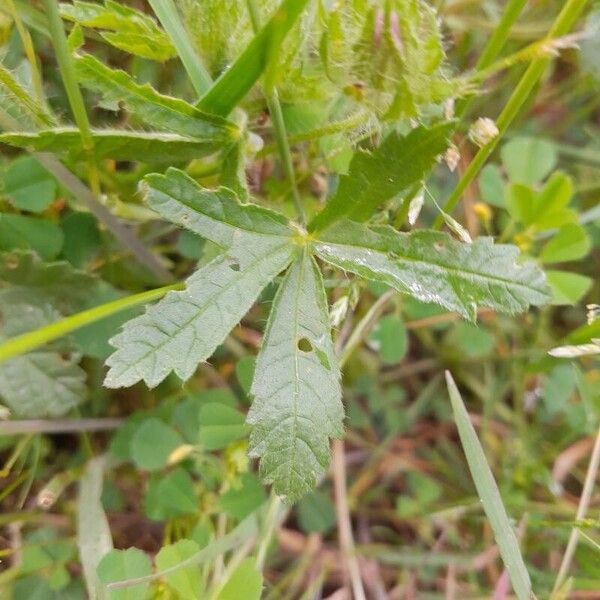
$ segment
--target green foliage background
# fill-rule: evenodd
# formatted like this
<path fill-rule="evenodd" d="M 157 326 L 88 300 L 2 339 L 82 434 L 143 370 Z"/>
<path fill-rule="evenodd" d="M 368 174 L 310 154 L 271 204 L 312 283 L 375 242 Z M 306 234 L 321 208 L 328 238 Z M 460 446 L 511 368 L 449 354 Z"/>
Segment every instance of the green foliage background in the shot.
<path fill-rule="evenodd" d="M 73 2 L 6 0 L 0 7 L 0 333 L 0 505 L 0 593 L 6 598 L 307 598 L 345 590 L 355 598 L 505 597 L 511 586 L 518 598 L 577 598 L 600 588 L 597 479 L 600 388 L 595 356 L 600 350 L 596 301 L 599 168 L 598 7 L 582 0 L 537 3 L 400 0 L 183 0 Z"/>

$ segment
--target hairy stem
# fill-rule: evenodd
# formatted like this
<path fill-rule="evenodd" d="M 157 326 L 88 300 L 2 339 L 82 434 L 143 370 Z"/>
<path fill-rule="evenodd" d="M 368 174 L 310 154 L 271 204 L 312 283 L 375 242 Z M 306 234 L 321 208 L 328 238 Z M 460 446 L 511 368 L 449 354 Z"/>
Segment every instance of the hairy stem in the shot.
<path fill-rule="evenodd" d="M 94 195 L 98 196 L 100 192 L 99 176 L 94 154 L 94 143 L 86 109 L 82 94 L 78 84 L 74 65 L 71 56 L 59 11 L 57 0 L 42 0 L 45 8 L 52 40 L 63 83 L 75 121 L 79 129 L 83 147 L 88 161 L 90 186 Z"/>
<path fill-rule="evenodd" d="M 272 121 L 277 145 L 285 174 L 291 186 L 292 197 L 297 214 L 301 225 L 306 225 L 306 217 L 299 192 L 296 180 L 287 133 L 277 90 L 274 86 L 267 94 L 267 105 Z M 260 17 L 255 0 L 247 0 L 247 5 L 252 25 L 256 34 L 260 28 Z"/>

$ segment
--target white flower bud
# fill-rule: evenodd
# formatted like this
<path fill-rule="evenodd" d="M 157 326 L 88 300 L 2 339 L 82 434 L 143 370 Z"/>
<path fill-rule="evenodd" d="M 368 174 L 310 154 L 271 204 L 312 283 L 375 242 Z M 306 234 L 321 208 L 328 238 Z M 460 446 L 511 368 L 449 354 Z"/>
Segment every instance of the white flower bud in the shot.
<path fill-rule="evenodd" d="M 492 141 L 500 133 L 495 123 L 492 119 L 485 117 L 479 117 L 471 127 L 469 131 L 469 137 L 473 143 L 479 147 L 483 147 Z"/>
<path fill-rule="evenodd" d="M 334 302 L 330 310 L 330 322 L 332 327 L 339 327 L 346 315 L 349 307 L 349 298 L 346 294 Z"/>
<path fill-rule="evenodd" d="M 411 226 L 415 224 L 418 218 L 424 203 L 424 194 L 422 190 L 411 200 L 408 212 L 408 221 Z"/>
<path fill-rule="evenodd" d="M 456 168 L 460 159 L 460 154 L 457 147 L 453 144 L 447 149 L 445 154 L 444 159 L 450 171 L 453 172 Z"/>

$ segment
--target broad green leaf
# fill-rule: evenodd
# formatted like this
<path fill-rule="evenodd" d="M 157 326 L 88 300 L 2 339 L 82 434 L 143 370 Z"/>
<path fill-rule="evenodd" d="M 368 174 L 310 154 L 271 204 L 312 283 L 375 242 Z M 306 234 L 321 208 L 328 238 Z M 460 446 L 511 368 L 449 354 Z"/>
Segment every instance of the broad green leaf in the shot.
<path fill-rule="evenodd" d="M 408 339 L 407 332 L 402 319 L 395 315 L 388 315 L 379 319 L 372 332 L 369 337 L 370 344 L 379 354 L 383 362 L 390 364 L 396 363 L 402 360 L 406 354 L 408 347 Z"/>
<path fill-rule="evenodd" d="M 4 175 L 4 193 L 16 208 L 32 212 L 42 212 L 52 203 L 55 197 L 57 186 L 54 179 L 33 157 L 23 156 L 12 162 L 7 169 Z"/>
<path fill-rule="evenodd" d="M 534 225 L 540 231 L 558 227 L 568 222 L 576 221 L 577 215 L 574 211 L 566 208 L 573 195 L 573 184 L 571 179 L 563 173 L 555 172 L 547 181 L 541 190 L 537 193 L 532 187 L 519 183 L 514 183 L 508 187 L 507 207 L 514 219 L 527 226 Z"/>
<path fill-rule="evenodd" d="M 105 593 L 101 597 L 107 600 L 143 600 L 150 583 L 145 583 L 118 589 L 108 589 L 105 585 L 113 582 L 145 576 L 151 574 L 151 563 L 146 553 L 136 548 L 130 548 L 126 550 L 113 550 L 103 557 L 97 568 L 97 572 L 100 582 L 104 585 Z"/>
<path fill-rule="evenodd" d="M 451 123 L 443 123 L 431 127 L 419 126 L 406 135 L 393 132 L 376 148 L 371 152 L 359 151 L 354 155 L 347 175 L 341 177 L 337 190 L 321 212 L 310 223 L 309 230 L 314 231 L 322 230 L 344 217 L 357 221 L 366 221 L 378 207 L 412 185 L 423 179 L 434 165 L 437 157 L 446 149 L 449 137 L 455 126 Z"/>
<path fill-rule="evenodd" d="M 102 129 L 92 131 L 96 156 L 100 158 L 109 158 L 120 160 L 165 163 L 182 162 L 217 151 L 221 145 L 216 141 L 204 141 L 172 133 Z M 34 132 L 9 132 L 0 134 L 0 142 L 28 150 L 61 154 L 68 153 L 75 159 L 81 158 L 84 154 L 80 132 L 76 127 L 62 127 Z"/>
<path fill-rule="evenodd" d="M 145 314 L 128 322 L 120 333 L 109 342 L 117 349 L 106 361 L 110 368 L 104 384 L 109 387 L 127 387 L 143 379 L 149 387 L 155 387 L 173 370 L 184 382 L 193 374 L 199 363 L 207 359 L 222 342 L 256 300 L 261 290 L 290 263 L 294 248 L 276 237 L 253 235 L 237 229 L 239 246 L 230 250 L 193 274 L 186 282 L 186 290 L 179 292 L 171 292 L 157 304 L 148 308 Z"/>
<path fill-rule="evenodd" d="M 302 497 L 296 507 L 299 524 L 302 530 L 307 533 L 326 533 L 334 527 L 336 522 L 336 515 L 335 508 L 329 494 L 320 490 L 315 491 Z"/>
<path fill-rule="evenodd" d="M 145 32 L 140 33 L 132 32 L 101 32 L 101 37 L 113 46 L 130 54 L 156 61 L 163 62 L 171 58 L 176 54 L 173 46 L 168 38 L 162 34 L 158 36 L 150 36 Z"/>
<path fill-rule="evenodd" d="M 168 586 L 174 590 L 182 600 L 196 600 L 201 597 L 202 585 L 201 571 L 199 565 L 194 565 L 173 571 L 164 577 Z M 196 542 L 188 539 L 181 539 L 175 543 L 162 547 L 156 558 L 156 567 L 161 571 L 175 567 L 187 559 L 199 552 L 200 548 Z"/>
<path fill-rule="evenodd" d="M 519 600 L 530 600 L 532 592 L 530 578 L 523 560 L 516 536 L 508 516 L 492 473 L 486 459 L 484 452 L 455 383 L 450 373 L 446 371 L 447 386 L 459 435 L 474 483 L 492 530 L 502 558 L 507 570 L 513 587 Z"/>
<path fill-rule="evenodd" d="M 68 354 L 64 356 L 54 351 L 39 350 L 10 359 L 0 365 L 0 396 L 11 409 L 14 416 L 24 418 L 61 417 L 84 400 L 87 391 L 85 382 L 86 374 L 78 365 L 79 357 Z M 0 335 L 0 342 L 4 337 Z"/>
<path fill-rule="evenodd" d="M 243 356 L 236 364 L 235 369 L 237 380 L 245 394 L 249 394 L 253 377 L 254 375 L 256 364 L 256 358 L 253 356 Z"/>
<path fill-rule="evenodd" d="M 42 107 L 37 104 L 29 92 L 24 89 L 15 79 L 9 70 L 0 65 L 0 102 L 1 110 L 11 119 L 24 129 L 35 129 L 38 127 L 47 127 L 53 125 L 53 120 Z"/>
<path fill-rule="evenodd" d="M 102 239 L 97 219 L 92 214 L 85 212 L 73 212 L 64 218 L 61 222 L 64 238 L 64 242 L 62 252 L 63 256 L 72 264 L 79 268 L 84 267 L 97 257 L 101 249 Z"/>
<path fill-rule="evenodd" d="M 555 270 L 546 270 L 547 279 L 552 291 L 553 297 L 552 304 L 557 305 L 572 305 L 576 304 L 582 299 L 592 286 L 593 281 L 588 277 L 577 273 Z"/>
<path fill-rule="evenodd" d="M 176 52 L 168 37 L 158 26 L 153 18 L 122 3 L 111 0 L 105 0 L 104 5 L 76 0 L 72 3 L 61 3 L 60 8 L 61 14 L 64 18 L 86 27 L 109 30 L 109 33 L 101 33 L 102 37 L 112 45 L 131 54 L 162 62 L 176 56 Z"/>
<path fill-rule="evenodd" d="M 157 470 L 166 466 L 171 452 L 184 443 L 183 440 L 176 431 L 157 418 L 151 418 L 143 421 L 136 430 L 130 442 L 131 455 L 134 461 L 139 468 L 147 470 Z M 160 443 L 156 442 L 160 439 Z"/>
<path fill-rule="evenodd" d="M 250 440 L 250 456 L 260 457 L 260 473 L 264 482 L 273 484 L 275 492 L 292 502 L 314 488 L 319 478 L 326 470 L 330 461 L 329 438 L 343 435 L 343 407 L 341 401 L 340 374 L 332 344 L 325 292 L 317 265 L 306 249 L 289 270 L 276 295 L 257 362 L 254 379 L 250 393 L 254 400 L 246 420 L 253 426 Z"/>
<path fill-rule="evenodd" d="M 230 489 L 220 496 L 218 503 L 219 509 L 232 518 L 240 520 L 245 518 L 267 501 L 267 495 L 264 488 L 256 476 L 251 473 L 247 473 L 240 476 L 239 485 Z"/>
<path fill-rule="evenodd" d="M 179 134 L 207 142 L 225 145 L 230 144 L 238 133 L 235 125 L 222 118 L 205 113 L 183 100 L 158 93 L 149 84 L 141 85 L 135 82 L 126 72 L 109 68 L 89 53 L 76 58 L 75 64 L 79 83 L 85 87 L 101 94 L 103 102 L 123 102 L 129 112 L 137 116 L 152 128 Z"/>
<path fill-rule="evenodd" d="M 529 225 L 533 223 L 535 219 L 535 211 L 536 193 L 531 187 L 518 183 L 514 183 L 508 186 L 506 202 L 508 211 L 513 219 L 524 225 Z"/>
<path fill-rule="evenodd" d="M 458 349 L 465 357 L 478 357 L 488 355 L 494 347 L 495 340 L 490 331 L 480 325 L 476 325 L 464 321 L 460 321 L 455 324 L 449 336 L 449 342 L 453 348 Z"/>
<path fill-rule="evenodd" d="M 61 314 L 78 308 L 95 286 L 95 279 L 74 269 L 67 263 L 60 262 L 44 264 L 33 253 L 14 253 L 0 255 L 0 344 L 6 340 L 37 329 L 59 319 Z M 0 395 L 15 415 L 30 418 L 41 418 L 47 416 L 61 416 L 82 402 L 86 395 L 85 372 L 78 366 L 79 356 L 73 352 L 67 339 L 52 345 L 5 361 L 0 364 Z"/>
<path fill-rule="evenodd" d="M 263 579 L 261 573 L 256 569 L 255 559 L 251 558 L 247 558 L 240 564 L 232 574 L 218 595 L 216 600 L 239 600 L 242 598 L 245 600 L 260 600 L 262 593 L 262 589 Z"/>
<path fill-rule="evenodd" d="M 508 173 L 510 182 L 533 186 L 546 177 L 553 169 L 557 161 L 557 155 L 555 145 L 542 139 L 531 137 L 519 137 L 513 139 L 503 146 L 501 152 L 502 161 Z"/>
<path fill-rule="evenodd" d="M 178 468 L 166 475 L 161 477 L 156 488 L 155 508 L 165 513 L 159 520 L 194 514 L 198 511 L 199 507 L 198 499 L 194 489 L 194 484 L 189 474 L 185 470 Z"/>
<path fill-rule="evenodd" d="M 499 169 L 495 164 L 488 164 L 482 169 L 478 180 L 479 188 L 482 200 L 487 203 L 500 208 L 506 208 L 505 189 L 505 184 Z"/>
<path fill-rule="evenodd" d="M 206 450 L 210 451 L 224 448 L 235 441 L 245 437 L 247 430 L 244 417 L 239 411 L 225 404 L 217 402 L 209 402 L 200 409 L 198 417 L 199 423 L 199 429 L 196 441 Z"/>
<path fill-rule="evenodd" d="M 259 244 L 283 243 L 295 234 L 289 226 L 287 219 L 281 214 L 253 204 L 241 204 L 234 193 L 226 188 L 211 190 L 202 187 L 181 170 L 170 168 L 165 175 L 153 174 L 144 177 L 142 188 L 147 204 L 165 218 L 225 248 L 230 247 L 238 235 L 247 232 L 265 240 Z"/>
<path fill-rule="evenodd" d="M 204 111 L 226 117 L 235 107 L 258 80 L 265 71 L 269 69 L 278 55 L 277 51 L 288 32 L 298 20 L 309 0 L 284 0 L 270 19 L 249 44 L 246 49 L 230 67 L 226 69 L 200 101 L 198 106 Z"/>
<path fill-rule="evenodd" d="M 510 314 L 525 311 L 529 305 L 541 305 L 549 302 L 550 298 L 543 272 L 532 262 L 517 264 L 518 250 L 515 246 L 496 244 L 488 237 L 480 237 L 471 244 L 460 243 L 443 233 L 431 231 L 417 231 L 409 233 L 399 233 L 387 226 L 368 227 L 347 221 L 326 232 L 313 245 L 318 256 L 334 266 L 357 274 L 367 279 L 384 283 L 423 302 L 436 303 L 474 321 L 479 305 Z"/>
<path fill-rule="evenodd" d="M 562 226 L 558 232 L 544 247 L 540 255 L 540 259 L 545 263 L 553 263 L 566 262 L 580 259 L 587 255 L 591 248 L 591 242 L 584 228 L 574 223 L 569 223 Z"/>
<path fill-rule="evenodd" d="M 56 257 L 60 252 L 63 242 L 63 233 L 57 225 L 44 219 L 22 215 L 12 214 L 0 214 L 0 251 L 21 250 L 32 250 L 38 253 L 43 259 L 51 259 Z"/>
<path fill-rule="evenodd" d="M 106 458 L 101 456 L 90 460 L 87 464 L 79 485 L 79 495 L 77 501 L 77 539 L 79 554 L 89 598 L 93 600 L 98 599 L 99 584 L 97 573 L 97 567 L 103 557 L 113 549 L 113 544 L 109 524 L 101 500 Z"/>
<path fill-rule="evenodd" d="M 61 313 L 68 313 L 84 306 L 90 295 L 94 293 L 97 279 L 93 276 L 73 268 L 69 263 L 61 261 L 46 263 L 42 262 L 36 255 L 30 252 L 13 252 L 0 254 L 0 307 L 8 302 L 9 295 L 17 299 L 21 303 L 25 302 L 45 305 L 50 304 Z M 16 333 L 26 330 L 22 328 Z"/>

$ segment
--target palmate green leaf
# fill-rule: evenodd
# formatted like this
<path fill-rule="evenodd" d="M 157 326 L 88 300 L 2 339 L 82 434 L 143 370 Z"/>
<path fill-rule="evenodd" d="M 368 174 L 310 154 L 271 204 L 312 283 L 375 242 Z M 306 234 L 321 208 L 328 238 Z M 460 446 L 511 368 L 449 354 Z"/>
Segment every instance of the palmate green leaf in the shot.
<path fill-rule="evenodd" d="M 95 155 L 99 158 L 110 158 L 118 160 L 135 160 L 145 162 L 168 163 L 187 161 L 220 150 L 222 142 L 217 139 L 211 140 L 200 140 L 172 133 L 134 131 L 107 129 L 92 131 Z M 77 159 L 85 155 L 79 130 L 74 127 L 62 127 L 34 132 L 9 132 L 0 134 L 0 143 L 4 143 L 17 147 L 41 152 L 68 153 Z"/>
<path fill-rule="evenodd" d="M 25 90 L 15 79 L 9 70 L 0 65 L 0 103 L 1 111 L 5 113 L 9 118 L 17 123 L 25 129 L 34 129 L 40 126 L 45 127 L 53 125 L 53 119 L 44 109 L 35 102 L 30 93 Z"/>
<path fill-rule="evenodd" d="M 323 230 L 342 218 L 347 217 L 355 221 L 366 221 L 381 204 L 424 178 L 432 167 L 436 159 L 448 147 L 448 139 L 455 126 L 451 123 L 443 123 L 431 127 L 419 126 L 406 135 L 393 132 L 376 148 L 371 152 L 358 151 L 353 157 L 348 174 L 341 177 L 338 188 L 323 210 L 313 219 L 309 226 L 310 231 Z"/>
<path fill-rule="evenodd" d="M 87 393 L 85 372 L 78 365 L 79 357 L 75 355 L 66 355 L 51 351 L 38 350 L 12 359 L 0 365 L 0 396 L 16 417 L 29 418 L 60 417 L 71 409 L 81 404 Z M 0 341 L 4 341 L 1 334 Z"/>
<path fill-rule="evenodd" d="M 201 187 L 181 171 L 170 168 L 166 175 L 151 174 L 145 178 L 143 187 L 148 204 L 167 219 L 179 224 L 225 248 L 226 252 L 193 274 L 187 281 L 185 291 L 171 293 L 141 316 L 127 323 L 121 333 L 110 341 L 117 350 L 106 362 L 111 368 L 104 383 L 109 387 L 128 386 L 142 379 L 153 388 L 173 370 L 184 381 L 191 376 L 199 363 L 209 357 L 256 300 L 261 290 L 289 264 L 296 250 L 292 242 L 294 233 L 283 216 L 255 205 L 239 203 L 233 193 L 223 189 L 211 191 Z"/>
<path fill-rule="evenodd" d="M 128 110 L 153 128 L 191 137 L 202 141 L 227 145 L 237 136 L 237 126 L 223 118 L 205 113 L 183 100 L 158 93 L 149 84 L 141 85 L 137 83 L 124 71 L 111 69 L 91 55 L 87 54 L 76 58 L 75 63 L 79 84 L 101 94 L 104 102 L 123 102 Z"/>
<path fill-rule="evenodd" d="M 436 303 L 474 321 L 479 305 L 510 314 L 525 311 L 529 305 L 541 305 L 549 302 L 550 297 L 543 272 L 532 261 L 517 265 L 518 250 L 515 246 L 494 244 L 492 238 L 482 237 L 469 244 L 461 243 L 443 233 L 432 231 L 417 231 L 410 233 L 399 233 L 387 226 L 369 227 L 346 221 L 323 233 L 320 240 L 314 242 L 314 248 L 317 255 L 328 263 L 371 280 L 385 283 L 424 302 Z"/>
<path fill-rule="evenodd" d="M 63 343 L 56 347 L 49 347 L 12 358 L 0 365 L 0 397 L 16 417 L 29 418 L 57 417 L 63 415 L 82 402 L 86 395 L 85 372 L 78 366 L 79 356 L 71 352 L 68 343 Z M 27 296 L 20 295 L 10 298 L 4 292 L 0 298 L 0 320 L 4 326 L 0 330 L 0 343 L 13 336 L 26 331 L 34 329 L 60 317 L 59 313 L 49 305 L 38 305 L 25 303 Z"/>
<path fill-rule="evenodd" d="M 112 0 L 106 0 L 104 5 L 76 0 L 72 3 L 61 3 L 60 8 L 61 14 L 64 18 L 86 27 L 109 30 L 100 34 L 107 42 L 116 47 L 131 54 L 145 58 L 162 62 L 176 56 L 176 50 L 167 35 L 159 27 L 154 19 L 142 12 Z"/>
<path fill-rule="evenodd" d="M 273 62 L 277 58 L 280 45 L 290 30 L 298 20 L 309 0 L 284 0 L 271 18 L 252 40 L 245 50 L 235 61 L 230 68 L 226 69 L 206 94 L 200 99 L 199 106 L 204 111 L 226 117 L 259 79 L 264 72 L 272 68 Z"/>
<path fill-rule="evenodd" d="M 264 482 L 273 484 L 274 491 L 292 502 L 315 487 L 318 479 L 327 469 L 330 459 L 329 438 L 343 435 L 343 407 L 341 401 L 340 375 L 331 338 L 326 298 L 321 276 L 315 261 L 305 249 L 289 270 L 276 296 L 256 365 L 254 380 L 250 391 L 253 401 L 247 420 L 253 427 L 250 439 L 250 455 L 261 458 L 260 473 Z"/>
<path fill-rule="evenodd" d="M 0 254 L 0 305 L 5 306 L 12 301 L 23 303 L 50 305 L 63 315 L 83 307 L 95 288 L 97 280 L 94 276 L 75 269 L 68 263 L 61 261 L 44 263 L 32 252 L 13 251 L 13 252 Z"/>
<path fill-rule="evenodd" d="M 95 285 L 95 278 L 75 270 L 66 262 L 44 263 L 32 253 L 12 252 L 0 255 L 0 343 L 26 332 L 34 330 L 60 319 L 61 315 L 81 307 Z M 62 341 L 27 354 L 20 355 L 0 364 L 0 396 L 16 416 L 27 418 L 58 417 L 81 403 L 86 396 L 85 373 L 78 365 L 79 359 L 68 341 Z"/>
<path fill-rule="evenodd" d="M 295 233 L 290 227 L 287 219 L 281 214 L 253 204 L 241 204 L 234 193 L 225 187 L 213 190 L 202 187 L 183 171 L 170 167 L 165 175 L 151 174 L 145 177 L 141 186 L 148 205 L 166 219 L 183 227 L 223 247 L 229 247 L 235 240 L 235 236 L 240 232 L 246 232 L 262 236 L 276 238 L 291 238 Z"/>
<path fill-rule="evenodd" d="M 194 273 L 186 282 L 186 290 L 179 292 L 171 292 L 156 305 L 148 308 L 145 314 L 128 322 L 121 333 L 109 341 L 117 350 L 106 360 L 110 368 L 104 383 L 108 387 L 126 387 L 143 379 L 149 387 L 156 387 L 172 370 L 184 381 L 191 377 L 199 363 L 207 359 L 223 341 L 229 332 L 241 319 L 256 300 L 263 288 L 290 263 L 294 249 L 286 240 L 266 240 L 256 235 L 239 233 L 240 244 Z"/>

